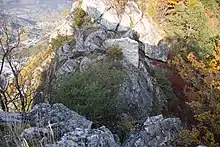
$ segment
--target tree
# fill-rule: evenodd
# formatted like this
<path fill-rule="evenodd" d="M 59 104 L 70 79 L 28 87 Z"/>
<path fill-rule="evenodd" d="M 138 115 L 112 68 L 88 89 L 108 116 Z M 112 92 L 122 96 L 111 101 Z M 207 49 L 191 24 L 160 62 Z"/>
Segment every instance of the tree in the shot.
<path fill-rule="evenodd" d="M 26 104 L 25 99 L 25 93 L 24 84 L 19 76 L 20 68 L 21 67 L 19 61 L 16 61 L 15 57 L 14 56 L 15 54 L 18 50 L 20 43 L 21 29 L 17 27 L 13 28 L 12 26 L 11 28 L 11 23 L 13 23 L 13 17 L 8 14 L 2 10 L 0 12 L 0 35 L 1 33 L 0 40 L 0 79 L 1 83 L 0 88 L 0 100 L 1 106 L 3 111 L 9 111 L 9 108 L 11 104 L 16 110 L 20 110 L 25 111 Z M 9 75 L 11 76 L 11 81 L 9 81 Z M 10 72 L 10 74 L 6 73 L 6 72 Z M 11 91 L 9 90 L 11 87 Z M 17 104 L 21 104 L 20 106 Z"/>

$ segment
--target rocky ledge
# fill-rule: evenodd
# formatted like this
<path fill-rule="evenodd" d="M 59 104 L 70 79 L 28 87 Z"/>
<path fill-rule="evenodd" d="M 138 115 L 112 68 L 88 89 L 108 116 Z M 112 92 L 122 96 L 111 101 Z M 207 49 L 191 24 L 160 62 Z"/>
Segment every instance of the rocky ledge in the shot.
<path fill-rule="evenodd" d="M 161 147 L 166 147 L 173 146 L 172 142 L 176 135 L 181 129 L 181 121 L 177 118 L 165 118 L 161 115 L 150 117 L 145 121 L 140 129 L 132 132 L 128 136 L 124 143 L 121 144 L 118 139 L 117 135 L 113 134 L 109 129 L 104 126 L 97 128 L 92 128 L 92 122 L 88 120 L 84 117 L 72 111 L 63 105 L 61 104 L 57 104 L 51 105 L 42 103 L 35 106 L 28 115 L 31 119 L 32 124 L 30 128 L 24 130 L 20 136 L 28 141 L 36 141 L 41 142 L 43 146 L 52 147 L 101 147 L 99 146 L 110 147 L 150 147 L 154 146 Z"/>

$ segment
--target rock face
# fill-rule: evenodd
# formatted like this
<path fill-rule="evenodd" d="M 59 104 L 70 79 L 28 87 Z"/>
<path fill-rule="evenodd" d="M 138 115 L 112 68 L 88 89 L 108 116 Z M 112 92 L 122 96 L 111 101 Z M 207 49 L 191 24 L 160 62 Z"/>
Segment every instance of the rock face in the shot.
<path fill-rule="evenodd" d="M 56 104 L 52 105 L 46 104 L 39 104 L 34 107 L 28 115 L 31 120 L 33 127 L 24 130 L 21 135 L 24 138 L 28 141 L 37 141 L 42 142 L 43 146 L 60 147 L 66 146 L 77 147 L 84 147 L 88 146 L 89 147 L 104 146 L 119 147 L 118 143 L 116 142 L 112 133 L 106 128 L 104 126 L 97 129 L 91 129 L 92 122 L 88 120 L 84 117 L 70 110 L 61 104 Z M 54 143 L 57 139 L 58 143 Z"/>
<path fill-rule="evenodd" d="M 68 60 L 57 70 L 56 75 L 58 77 L 62 75 L 67 73 L 71 73 L 76 71 L 77 64 L 75 60 L 74 59 L 70 59 Z"/>
<path fill-rule="evenodd" d="M 146 120 L 144 124 L 142 129 L 140 131 L 132 133 L 130 135 L 122 146 L 125 147 L 151 147 L 155 146 L 160 147 L 170 147 L 174 146 L 172 143 L 176 135 L 181 129 L 181 121 L 177 118 L 168 118 L 164 119 L 162 115 L 157 115 L 159 116 L 150 117 Z"/>
<path fill-rule="evenodd" d="M 139 43 L 134 40 L 132 40 L 129 38 L 122 38 L 118 39 L 109 39 L 107 40 L 103 43 L 105 48 L 109 48 L 115 46 L 117 46 L 122 49 L 123 55 L 126 59 L 126 60 L 132 64 L 136 67 L 138 67 L 139 63 Z"/>
<path fill-rule="evenodd" d="M 140 36 L 139 41 L 141 41 L 145 46 L 143 50 L 145 51 L 146 56 L 157 60 L 166 61 L 167 59 L 168 51 L 169 51 L 167 46 L 163 44 L 163 46 L 159 43 L 163 38 L 159 33 L 159 32 L 153 24 L 152 20 L 151 19 L 144 16 L 142 12 L 138 7 L 136 3 L 132 1 L 128 1 L 124 8 L 124 9 L 120 15 L 116 10 L 114 2 L 102 0 L 83 0 L 82 3 L 82 7 L 88 14 L 89 15 L 106 30 L 113 31 L 124 32 L 132 30 L 136 31 L 139 35 Z M 158 51 L 163 50 L 163 53 Z M 156 53 L 153 52 L 156 50 Z"/>
<path fill-rule="evenodd" d="M 148 74 L 142 71 L 137 68 L 135 68 L 131 65 L 127 64 L 125 64 L 126 72 L 126 77 L 125 81 L 122 85 L 119 94 L 119 96 L 123 103 L 127 106 L 127 111 L 129 112 L 125 112 L 132 116 L 134 120 L 142 120 L 146 118 L 151 114 L 153 106 L 154 96 L 154 90 L 153 81 L 152 77 Z"/>
<path fill-rule="evenodd" d="M 92 129 L 91 126 L 92 122 L 88 120 L 84 117 L 70 110 L 61 104 L 56 104 L 52 105 L 46 104 L 37 104 L 31 111 L 28 115 L 29 119 L 32 119 L 33 127 L 24 130 L 21 135 L 24 138 L 28 141 L 39 141 L 43 146 L 50 147 L 61 147 L 65 146 L 72 147 L 97 147 L 102 146 L 107 147 L 150 147 L 154 146 L 163 147 L 173 147 L 172 142 L 175 136 L 181 129 L 181 121 L 177 118 L 165 118 L 161 115 L 150 117 L 144 122 L 143 127 L 139 130 L 131 132 L 130 134 L 122 145 L 119 143 L 116 136 L 112 134 L 110 130 L 104 126 L 100 127 L 96 129 Z"/>

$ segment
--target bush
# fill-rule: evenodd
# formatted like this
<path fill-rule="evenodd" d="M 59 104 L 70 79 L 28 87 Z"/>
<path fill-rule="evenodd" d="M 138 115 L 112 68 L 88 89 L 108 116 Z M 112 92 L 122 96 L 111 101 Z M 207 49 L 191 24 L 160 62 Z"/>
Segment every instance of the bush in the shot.
<path fill-rule="evenodd" d="M 217 1 L 215 0 L 199 0 L 205 7 L 206 8 L 213 12 L 214 12 L 217 6 Z"/>
<path fill-rule="evenodd" d="M 78 7 L 72 14 L 74 27 L 79 28 L 84 27 L 82 26 L 86 26 L 91 23 L 91 16 L 90 18 L 82 8 Z"/>
<path fill-rule="evenodd" d="M 52 97 L 51 101 L 54 103 L 62 103 L 71 109 L 75 111 L 93 121 L 96 125 L 103 124 L 108 126 L 117 119 L 117 115 L 119 112 L 119 103 L 117 99 L 117 94 L 120 85 L 123 80 L 123 71 L 116 68 L 110 64 L 104 63 L 101 65 L 97 65 L 93 67 L 86 72 L 81 73 L 77 72 L 69 75 L 59 80 L 54 88 L 53 88 L 51 96 Z"/>
<path fill-rule="evenodd" d="M 66 36 L 58 35 L 57 38 L 52 40 L 50 44 L 52 45 L 53 49 L 56 49 L 60 47 L 70 39 L 70 37 Z"/>
<path fill-rule="evenodd" d="M 185 79 L 188 83 L 185 88 L 184 91 L 185 96 L 188 98 L 188 103 L 191 109 L 193 114 L 196 121 L 192 124 L 188 124 L 188 128 L 181 133 L 178 142 L 181 146 L 190 146 L 205 145 L 211 147 L 218 147 L 220 144 L 220 139 L 219 141 L 220 134 L 219 130 L 220 130 L 220 80 L 219 69 L 220 71 L 220 40 L 216 44 L 215 52 L 213 56 L 206 60 L 206 62 L 200 60 L 192 53 L 188 54 L 187 58 L 183 58 L 181 55 L 175 56 L 171 63 L 172 67 L 176 69 L 183 79 Z"/>
<path fill-rule="evenodd" d="M 191 47 L 187 49 L 189 49 L 194 50 L 196 53 L 204 58 L 210 57 L 213 53 L 215 46 L 215 41 L 213 38 L 219 34 L 215 32 L 210 28 L 209 27 L 207 23 L 207 18 L 205 14 L 205 10 L 202 4 L 196 1 L 192 2 L 189 1 L 187 4 L 181 3 L 177 4 L 166 22 L 165 26 L 166 32 L 167 32 L 169 37 L 174 38 L 180 38 L 184 40 L 186 41 L 184 42 L 191 41 L 190 45 Z"/>
<path fill-rule="evenodd" d="M 123 55 L 122 49 L 120 47 L 116 46 L 114 47 L 109 48 L 107 54 L 110 58 L 115 59 L 121 59 Z"/>

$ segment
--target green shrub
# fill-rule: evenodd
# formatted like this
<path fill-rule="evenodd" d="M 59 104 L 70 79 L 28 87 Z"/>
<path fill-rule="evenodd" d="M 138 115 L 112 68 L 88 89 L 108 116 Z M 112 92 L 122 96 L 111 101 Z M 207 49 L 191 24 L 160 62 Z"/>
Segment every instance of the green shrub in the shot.
<path fill-rule="evenodd" d="M 210 29 L 207 22 L 207 18 L 205 14 L 205 10 L 202 4 L 200 3 L 191 3 L 187 5 L 183 3 L 178 3 L 175 7 L 173 11 L 166 22 L 165 29 L 169 37 L 174 38 L 180 38 L 186 42 L 189 41 L 191 42 L 191 49 L 196 49 L 196 53 L 204 58 L 206 58 L 212 55 L 214 51 L 215 45 L 215 40 L 212 39 L 219 34 L 216 33 L 218 32 L 214 32 L 211 28 Z M 198 46 L 196 47 L 192 47 L 196 45 Z"/>
<path fill-rule="evenodd" d="M 205 7 L 206 8 L 213 12 L 214 12 L 216 8 L 218 3 L 217 0 L 199 0 Z"/>
<path fill-rule="evenodd" d="M 168 100 L 172 100 L 175 96 L 173 92 L 172 85 L 171 81 L 170 80 L 171 73 L 166 69 L 156 69 L 154 70 L 156 81 L 157 81 L 157 85 L 162 89 L 165 95 L 168 99 Z"/>
<path fill-rule="evenodd" d="M 66 43 L 70 38 L 71 37 L 67 36 L 58 35 L 57 38 L 52 40 L 50 44 L 52 45 L 53 49 L 56 49 L 62 46 L 62 44 L 63 46 L 65 42 Z"/>
<path fill-rule="evenodd" d="M 53 89 L 51 94 L 52 100 L 51 98 L 52 103 L 62 103 L 71 109 L 75 111 L 93 121 L 97 125 L 101 124 L 108 125 L 113 122 L 117 119 L 117 115 L 119 112 L 119 103 L 117 99 L 117 94 L 120 85 L 123 80 L 123 71 L 112 66 L 112 64 L 103 63 L 102 65 L 97 65 L 93 67 L 86 72 L 81 73 L 77 72 L 66 76 L 58 81 L 56 85 Z"/>
<path fill-rule="evenodd" d="M 84 26 L 86 26 L 91 23 L 91 16 L 90 18 L 82 8 L 78 7 L 72 14 L 74 27 L 80 28 Z"/>
<path fill-rule="evenodd" d="M 30 126 L 28 126 L 23 124 L 19 124 L 13 123 L 15 124 L 0 124 L 0 146 L 3 147 L 14 147 L 21 146 L 22 142 L 24 146 L 24 144 L 23 140 L 25 139 L 20 136 L 20 135 L 24 129 L 25 129 Z"/>

